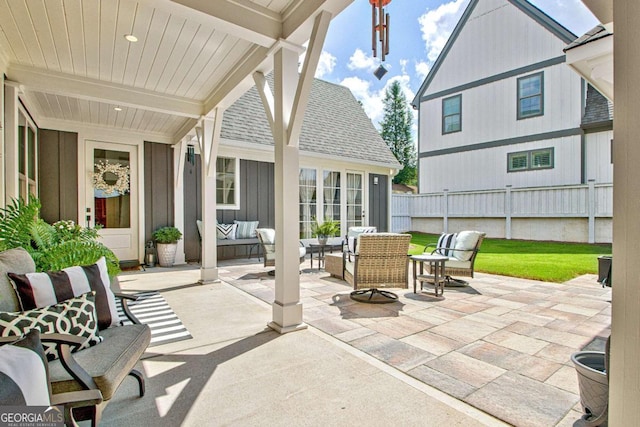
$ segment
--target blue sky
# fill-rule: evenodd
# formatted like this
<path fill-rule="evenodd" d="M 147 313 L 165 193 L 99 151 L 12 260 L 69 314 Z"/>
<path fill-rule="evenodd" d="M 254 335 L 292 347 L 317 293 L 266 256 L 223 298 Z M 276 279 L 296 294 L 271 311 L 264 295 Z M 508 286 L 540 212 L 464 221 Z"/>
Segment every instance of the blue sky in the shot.
<path fill-rule="evenodd" d="M 316 76 L 325 80 L 347 86 L 362 103 L 366 112 L 377 127 L 382 118 L 382 100 L 386 87 L 395 80 L 399 81 L 409 101 L 413 98 L 470 0 L 393 0 L 385 9 L 390 15 L 390 55 L 386 58 L 385 66 L 389 71 L 379 82 L 371 73 L 380 63 L 380 59 L 371 57 L 371 7 L 368 0 L 356 0 L 331 22 Z M 580 0 L 529 0 L 535 5 L 574 33 L 579 36 L 597 24 L 596 20 Z"/>

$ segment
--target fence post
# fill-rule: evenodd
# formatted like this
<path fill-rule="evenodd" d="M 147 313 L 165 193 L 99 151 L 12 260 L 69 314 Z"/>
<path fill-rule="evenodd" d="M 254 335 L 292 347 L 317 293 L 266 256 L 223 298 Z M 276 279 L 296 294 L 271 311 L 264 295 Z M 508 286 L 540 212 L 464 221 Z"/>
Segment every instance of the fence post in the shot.
<path fill-rule="evenodd" d="M 595 243 L 595 218 L 596 210 L 595 187 L 595 179 L 589 179 L 588 182 L 588 243 Z"/>
<path fill-rule="evenodd" d="M 443 232 L 448 234 L 448 189 L 444 189 L 443 192 Z"/>
<path fill-rule="evenodd" d="M 505 200 L 505 222 L 506 220 L 505 229 L 505 239 L 511 239 L 512 213 L 512 204 L 511 193 L 512 185 L 506 185 Z"/>

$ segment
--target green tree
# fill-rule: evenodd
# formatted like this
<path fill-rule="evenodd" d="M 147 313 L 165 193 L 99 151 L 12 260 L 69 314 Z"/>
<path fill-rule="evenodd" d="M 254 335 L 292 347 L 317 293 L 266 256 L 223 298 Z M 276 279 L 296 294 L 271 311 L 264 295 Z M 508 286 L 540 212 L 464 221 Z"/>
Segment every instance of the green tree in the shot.
<path fill-rule="evenodd" d="M 396 158 L 404 167 L 394 178 L 393 182 L 411 185 L 415 185 L 417 181 L 416 156 L 416 152 L 411 133 L 412 121 L 413 117 L 407 100 L 398 81 L 394 81 L 386 90 L 384 100 L 384 117 L 381 123 L 381 135 L 383 139 L 389 147 Z"/>

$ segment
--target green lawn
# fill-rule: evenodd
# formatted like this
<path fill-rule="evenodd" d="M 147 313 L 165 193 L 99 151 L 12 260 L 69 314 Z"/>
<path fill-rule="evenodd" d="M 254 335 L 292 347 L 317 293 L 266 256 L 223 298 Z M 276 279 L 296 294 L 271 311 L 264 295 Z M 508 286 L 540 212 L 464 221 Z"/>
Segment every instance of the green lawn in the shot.
<path fill-rule="evenodd" d="M 485 238 L 475 262 L 475 271 L 524 278 L 553 282 L 563 282 L 584 274 L 597 274 L 598 266 L 598 255 L 611 255 L 611 244 L 588 244 L 513 240 Z M 437 242 L 438 235 L 425 234 L 411 231 L 412 237 L 411 254 L 417 254 L 422 252 L 426 244 Z"/>

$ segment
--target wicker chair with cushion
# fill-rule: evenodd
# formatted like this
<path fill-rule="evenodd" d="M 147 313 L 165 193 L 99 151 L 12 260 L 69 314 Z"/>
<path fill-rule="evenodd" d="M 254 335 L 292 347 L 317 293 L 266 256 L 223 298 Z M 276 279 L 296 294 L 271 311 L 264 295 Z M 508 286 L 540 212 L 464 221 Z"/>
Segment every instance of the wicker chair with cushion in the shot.
<path fill-rule="evenodd" d="M 437 244 L 426 246 L 424 252 L 429 252 L 428 248 L 437 247 L 429 253 L 443 255 L 449 258 L 446 262 L 445 266 L 446 286 L 465 286 L 469 283 L 460 279 L 456 279 L 451 276 L 457 276 L 474 277 L 474 266 L 476 257 L 483 240 L 486 234 L 478 231 L 460 231 L 462 232 L 451 234 L 442 234 L 439 239 Z"/>
<path fill-rule="evenodd" d="M 276 255 L 275 248 L 275 230 L 267 228 L 257 228 L 256 233 L 264 255 L 264 266 L 267 267 L 271 266 L 271 267 L 275 266 L 275 259 Z M 299 246 L 300 263 L 304 262 L 306 255 L 306 249 L 303 244 L 299 241 L 300 247 Z M 275 275 L 275 270 L 268 271 L 268 275 Z"/>
<path fill-rule="evenodd" d="M 385 233 L 366 233 L 360 235 L 356 254 L 347 255 L 346 251 L 343 256 L 344 262 L 344 279 L 355 288 L 350 297 L 357 301 L 371 303 L 387 303 L 396 301 L 398 296 L 392 292 L 382 290 L 378 288 L 406 288 L 408 284 L 408 253 L 411 235 L 407 234 Z"/>

